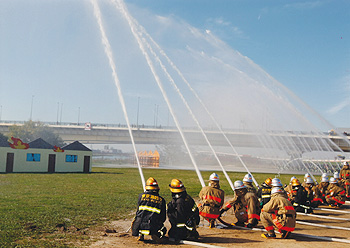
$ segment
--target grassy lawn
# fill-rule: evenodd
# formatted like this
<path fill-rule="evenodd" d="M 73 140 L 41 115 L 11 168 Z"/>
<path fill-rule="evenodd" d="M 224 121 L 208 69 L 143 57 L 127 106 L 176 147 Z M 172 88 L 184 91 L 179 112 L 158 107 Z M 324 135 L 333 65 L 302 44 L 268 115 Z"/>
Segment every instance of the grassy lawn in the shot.
<path fill-rule="evenodd" d="M 137 169 L 123 168 L 93 168 L 93 173 L 87 174 L 0 174 L 0 247 L 73 247 L 76 242 L 88 242 L 88 227 L 97 226 L 107 221 L 116 220 L 123 218 L 136 209 L 137 197 L 142 191 L 141 181 Z M 168 201 L 171 197 L 168 185 L 172 178 L 178 178 L 182 180 L 191 196 L 197 197 L 201 187 L 195 171 L 190 171 L 151 169 L 143 169 L 145 180 L 150 176 L 156 177 L 161 189 L 160 194 Z M 225 191 L 227 195 L 232 195 L 232 191 L 222 172 L 219 175 L 221 179 L 221 186 Z M 275 177 L 271 174 L 253 174 L 260 184 L 268 177 Z M 245 173 L 229 173 L 231 181 L 242 180 Z M 290 175 L 281 175 L 282 182 L 289 182 Z M 203 178 L 206 180 L 212 172 L 202 172 Z"/>

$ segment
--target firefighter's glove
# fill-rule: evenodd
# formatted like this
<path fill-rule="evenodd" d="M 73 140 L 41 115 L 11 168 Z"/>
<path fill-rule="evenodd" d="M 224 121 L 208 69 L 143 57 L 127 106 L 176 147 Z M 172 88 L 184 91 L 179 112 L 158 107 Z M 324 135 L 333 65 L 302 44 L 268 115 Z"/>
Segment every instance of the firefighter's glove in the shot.
<path fill-rule="evenodd" d="M 194 227 L 194 224 L 191 218 L 187 220 L 185 224 L 186 226 L 190 227 Z"/>
<path fill-rule="evenodd" d="M 254 226 L 250 223 L 249 223 L 245 226 L 248 228 L 252 229 L 253 227 Z"/>

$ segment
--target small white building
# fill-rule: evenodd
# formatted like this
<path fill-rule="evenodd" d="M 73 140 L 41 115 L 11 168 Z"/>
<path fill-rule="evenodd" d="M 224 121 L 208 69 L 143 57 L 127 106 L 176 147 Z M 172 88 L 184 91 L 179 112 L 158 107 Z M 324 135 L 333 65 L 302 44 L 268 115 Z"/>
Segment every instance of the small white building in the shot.
<path fill-rule="evenodd" d="M 73 172 L 87 173 L 91 172 L 91 167 L 92 151 L 81 143 L 77 141 L 74 142 L 61 148 L 55 147 L 40 138 L 27 144 L 20 141 L 17 143 L 18 139 L 13 139 L 14 144 L 10 144 L 5 140 L 0 140 L 0 172 L 5 173 L 25 173 L 29 172 L 38 173 Z"/>

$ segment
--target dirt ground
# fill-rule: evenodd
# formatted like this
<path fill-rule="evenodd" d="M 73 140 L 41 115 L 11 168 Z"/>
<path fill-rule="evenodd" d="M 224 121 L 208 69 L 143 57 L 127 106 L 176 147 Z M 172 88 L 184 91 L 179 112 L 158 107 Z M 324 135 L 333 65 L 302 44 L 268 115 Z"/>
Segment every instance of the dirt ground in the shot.
<path fill-rule="evenodd" d="M 305 247 L 320 248 L 329 245 L 333 248 L 350 247 L 350 243 L 334 242 L 308 238 L 297 235 L 300 234 L 305 234 L 317 236 L 329 237 L 343 239 L 347 239 L 350 235 L 350 231 L 346 230 L 331 229 L 306 225 L 297 224 L 295 231 L 288 239 L 279 239 L 280 234 L 277 234 L 277 239 L 268 240 L 261 237 L 262 231 L 233 229 L 227 228 L 222 228 L 220 224 L 218 228 L 210 229 L 207 222 L 202 219 L 198 231 L 201 237 L 196 242 L 204 244 L 212 245 L 216 247 L 257 247 L 272 248 L 281 247 L 286 248 Z M 137 241 L 135 237 L 131 236 L 131 231 L 125 232 L 129 229 L 131 222 L 132 214 L 129 219 L 121 220 L 108 223 L 103 227 L 94 230 L 90 230 L 91 238 L 98 241 L 93 242 L 89 247 L 94 248 L 105 247 L 103 248 L 114 247 L 128 248 L 133 247 L 165 248 L 182 247 L 198 247 L 198 246 L 183 244 L 175 244 L 168 241 L 163 244 L 156 244 L 146 236 L 146 242 Z M 311 216 L 306 216 L 298 215 L 296 220 L 306 222 L 331 226 L 338 226 L 350 228 L 350 220 L 338 220 L 322 219 Z M 350 219 L 350 203 L 338 210 L 349 211 L 349 213 L 344 213 L 316 210 L 315 215 L 329 216 L 339 218 Z M 169 231 L 169 223 L 166 221 L 166 226 Z M 325 205 L 321 208 L 328 208 Z M 261 223 L 258 227 L 262 228 Z"/>

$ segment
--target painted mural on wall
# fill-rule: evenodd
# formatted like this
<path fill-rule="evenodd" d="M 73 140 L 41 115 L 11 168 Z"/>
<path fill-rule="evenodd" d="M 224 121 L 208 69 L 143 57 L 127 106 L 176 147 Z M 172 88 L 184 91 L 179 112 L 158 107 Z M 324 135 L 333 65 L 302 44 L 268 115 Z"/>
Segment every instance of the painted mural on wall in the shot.
<path fill-rule="evenodd" d="M 81 143 L 76 141 L 63 147 L 53 146 L 40 138 L 28 143 L 23 142 L 20 138 L 11 137 L 10 142 L 6 140 L 0 140 L 0 173 L 23 172 L 23 173 L 30 172 L 44 172 L 48 173 L 63 172 L 80 172 L 87 173 L 91 172 L 92 151 Z"/>

